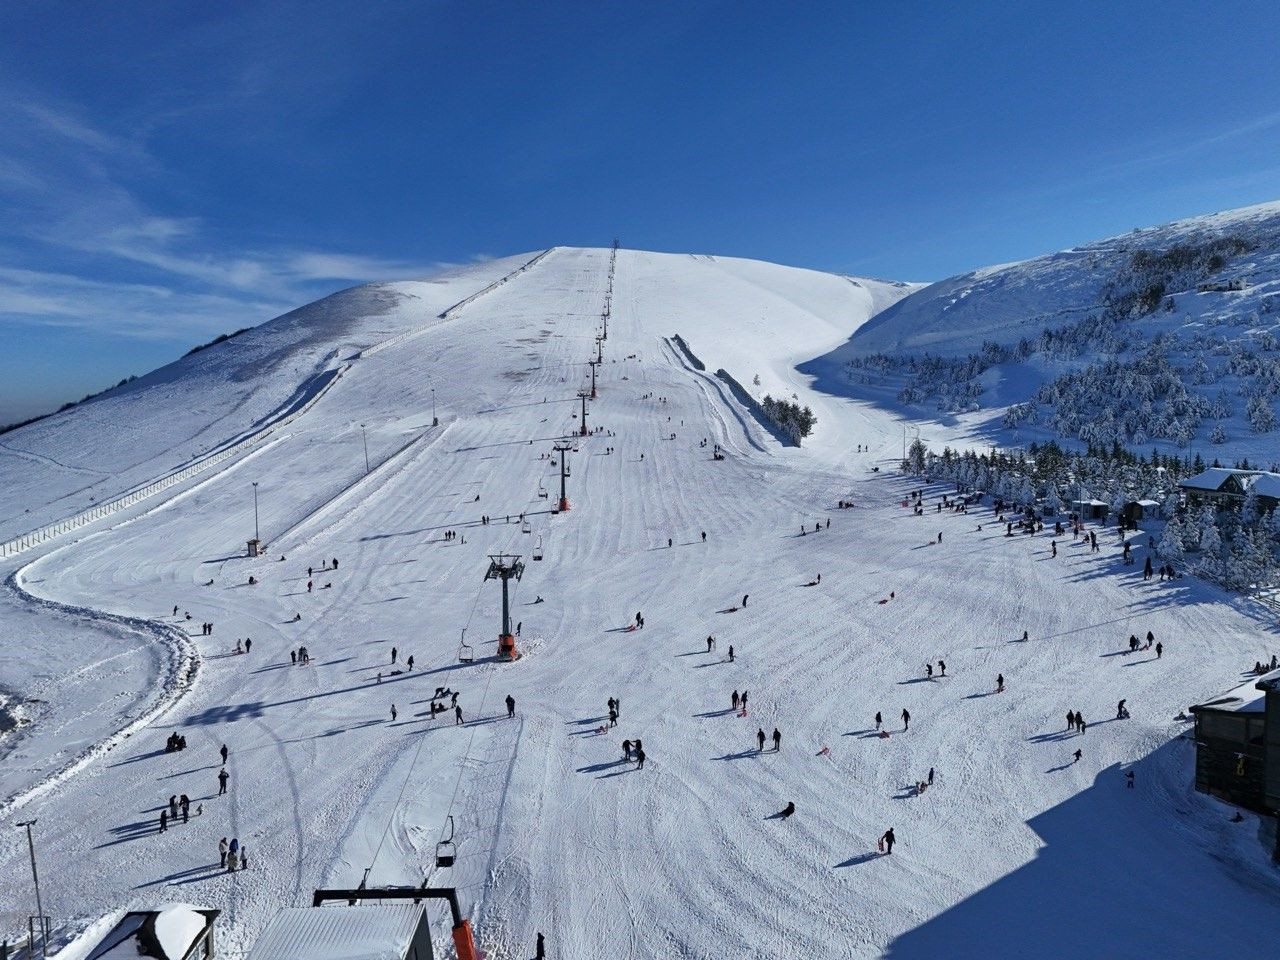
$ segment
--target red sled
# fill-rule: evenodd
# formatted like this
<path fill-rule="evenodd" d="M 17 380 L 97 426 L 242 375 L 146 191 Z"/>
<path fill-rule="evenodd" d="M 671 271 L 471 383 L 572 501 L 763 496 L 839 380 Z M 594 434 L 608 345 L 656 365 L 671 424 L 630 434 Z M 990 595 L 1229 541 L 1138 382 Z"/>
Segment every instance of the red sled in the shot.
<path fill-rule="evenodd" d="M 883 853 L 884 851 L 884 841 L 882 837 L 877 843 L 877 848 L 878 852 Z"/>
<path fill-rule="evenodd" d="M 625 632 L 632 632 L 637 629 L 637 625 L 633 623 L 628 625 L 625 629 Z"/>
<path fill-rule="evenodd" d="M 879 731 L 878 737 L 882 739 L 886 739 L 890 737 L 889 731 L 883 729 Z"/>

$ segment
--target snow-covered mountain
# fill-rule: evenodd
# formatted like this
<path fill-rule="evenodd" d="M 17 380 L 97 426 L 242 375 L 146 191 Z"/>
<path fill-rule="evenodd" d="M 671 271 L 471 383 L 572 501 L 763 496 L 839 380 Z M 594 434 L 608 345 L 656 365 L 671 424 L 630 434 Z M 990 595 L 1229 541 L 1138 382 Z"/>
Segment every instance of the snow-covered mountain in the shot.
<path fill-rule="evenodd" d="M 1138 565 L 1125 566 L 1116 538 L 1000 534 L 990 500 L 958 511 L 951 486 L 897 475 L 904 428 L 898 410 L 826 390 L 830 376 L 795 364 L 833 351 L 914 287 L 726 258 L 556 247 L 423 280 L 357 287 L 203 350 L 105 396 L 0 438 L 0 505 L 10 534 L 142 486 L 152 494 L 0 557 L 0 708 L 21 722 L 0 735 L 0 820 L 32 819 L 45 909 L 61 943 L 130 909 L 181 901 L 219 909 L 219 951 L 241 958 L 279 908 L 308 905 L 316 887 L 453 886 L 486 957 L 527 958 L 539 930 L 556 958 L 842 958 L 1216 956 L 1242 916 L 1260 943 L 1280 938 L 1277 881 L 1251 813 L 1241 822 L 1192 788 L 1193 752 L 1178 712 L 1240 682 L 1239 670 L 1272 653 L 1265 609 L 1193 579 L 1143 580 L 1146 537 L 1134 537 Z M 32 904 L 25 833 L 0 829 L 0 937 L 23 936 Z M 754 410 L 764 393 L 813 407 L 819 424 L 800 450 L 782 442 Z M 525 559 L 510 596 L 519 661 L 496 659 L 502 589 L 485 574 L 497 553 Z M 1124 636 L 1154 631 L 1164 657 L 1124 654 Z M 247 869 L 228 872 L 218 853 L 222 837 L 241 841 Z M 596 400 L 582 400 L 607 314 Z M 437 946 L 450 940 L 449 911 L 431 907 Z M 1088 737 L 1063 728 L 1065 709 L 1089 719 Z M 623 740 L 644 746 L 645 768 L 623 758 Z M 568 466 L 568 512 L 556 511 L 562 466 Z M 892 827 L 899 845 L 881 857 L 876 840 Z M 454 864 L 438 863 L 437 843 L 451 837 Z M 184 793 L 191 817 L 167 816 Z M 259 526 L 265 552 L 245 555 Z M 925 425 L 945 440 L 963 429 Z M 1132 717 L 1110 722 L 1123 698 Z"/>
<path fill-rule="evenodd" d="M 1275 409 L 1280 387 L 1280 201 L 1144 229 L 1021 262 L 989 267 L 931 284 L 896 303 L 859 328 L 848 343 L 809 368 L 830 378 L 829 385 L 918 417 L 965 425 L 975 438 L 1019 442 L 1054 436 L 1081 443 L 1198 451 L 1207 458 L 1276 460 Z"/>

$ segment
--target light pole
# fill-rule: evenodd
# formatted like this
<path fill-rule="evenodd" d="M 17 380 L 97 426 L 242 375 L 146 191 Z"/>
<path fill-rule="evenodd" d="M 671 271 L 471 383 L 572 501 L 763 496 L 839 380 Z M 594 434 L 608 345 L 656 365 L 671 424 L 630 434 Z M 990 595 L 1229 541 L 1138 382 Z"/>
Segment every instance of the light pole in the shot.
<path fill-rule="evenodd" d="M 258 482 L 254 481 L 252 483 L 254 494 L 255 533 L 255 540 L 260 540 L 259 529 L 258 493 Z"/>
<path fill-rule="evenodd" d="M 364 452 L 364 456 L 366 468 L 366 476 L 370 471 L 367 443 L 367 437 L 364 423 L 361 423 L 362 437 Z"/>
<path fill-rule="evenodd" d="M 436 415 L 436 402 L 435 389 L 433 386 L 431 389 L 432 398 L 433 426 L 438 426 L 438 418 Z"/>
<path fill-rule="evenodd" d="M 25 827 L 28 839 L 32 873 L 37 903 L 37 917 L 41 932 L 41 957 L 47 957 L 46 932 L 35 857 L 32 831 L 32 827 L 37 821 L 33 819 L 28 821 L 17 823 L 18 828 Z"/>

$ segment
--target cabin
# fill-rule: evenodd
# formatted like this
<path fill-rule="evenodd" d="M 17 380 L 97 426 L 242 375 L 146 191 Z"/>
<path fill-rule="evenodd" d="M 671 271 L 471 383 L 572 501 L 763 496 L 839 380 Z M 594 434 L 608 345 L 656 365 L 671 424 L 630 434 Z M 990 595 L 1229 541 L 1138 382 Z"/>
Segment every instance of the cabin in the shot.
<path fill-rule="evenodd" d="M 142 957 L 157 960 L 206 960 L 215 957 L 214 924 L 221 911 L 214 909 L 204 909 L 181 903 L 170 903 L 152 910 L 126 912 L 112 929 L 87 953 L 86 960 L 137 960 Z"/>
<path fill-rule="evenodd" d="M 248 960 L 434 960 L 426 907 L 422 903 L 403 902 L 284 909 L 277 913 L 261 934 L 248 955 Z"/>
<path fill-rule="evenodd" d="M 1280 670 L 1274 670 L 1260 677 L 1253 678 L 1213 700 L 1189 708 L 1195 719 L 1195 789 L 1262 815 L 1280 810 Z"/>
<path fill-rule="evenodd" d="M 1161 504 L 1157 501 L 1149 499 L 1130 500 L 1124 506 L 1124 519 L 1132 525 L 1144 520 L 1159 519 L 1161 512 Z"/>
<path fill-rule="evenodd" d="M 1109 503 L 1091 498 L 1090 500 L 1071 500 L 1071 510 L 1083 520 L 1105 520 L 1110 510 Z"/>
<path fill-rule="evenodd" d="M 1209 502 L 1219 508 L 1237 508 L 1243 503 L 1246 493 L 1251 490 L 1257 496 L 1260 509 L 1265 513 L 1280 507 L 1280 473 L 1217 467 L 1211 467 L 1194 476 L 1179 482 L 1178 486 L 1183 492 L 1190 507 L 1194 508 Z"/>

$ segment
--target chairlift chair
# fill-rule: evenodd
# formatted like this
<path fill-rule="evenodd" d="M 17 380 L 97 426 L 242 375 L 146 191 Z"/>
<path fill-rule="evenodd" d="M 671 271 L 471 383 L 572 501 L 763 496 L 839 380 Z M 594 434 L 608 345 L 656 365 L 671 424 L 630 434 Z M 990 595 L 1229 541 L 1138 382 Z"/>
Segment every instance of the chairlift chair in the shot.
<path fill-rule="evenodd" d="M 531 534 L 531 525 L 529 520 L 525 519 L 522 524 L 522 534 Z"/>
<path fill-rule="evenodd" d="M 457 656 L 460 662 L 468 663 L 474 661 L 474 651 L 472 647 L 465 642 L 465 629 L 463 629 Z"/>
<path fill-rule="evenodd" d="M 532 555 L 532 559 L 535 561 L 541 561 L 543 557 L 542 535 L 538 536 Z"/>
<path fill-rule="evenodd" d="M 456 846 L 454 842 L 454 820 L 451 814 L 447 821 L 447 836 L 436 844 L 436 865 L 440 868 L 452 867 L 456 860 Z"/>

